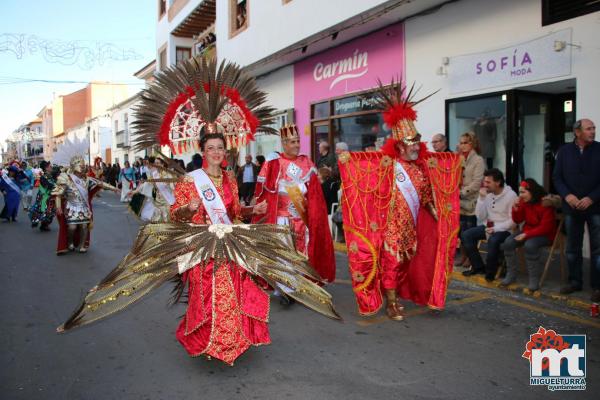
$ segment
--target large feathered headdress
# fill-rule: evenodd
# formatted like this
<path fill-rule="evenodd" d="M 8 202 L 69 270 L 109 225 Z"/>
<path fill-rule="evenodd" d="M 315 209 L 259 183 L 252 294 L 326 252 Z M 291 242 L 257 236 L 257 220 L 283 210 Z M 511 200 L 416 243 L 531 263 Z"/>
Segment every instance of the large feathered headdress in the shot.
<path fill-rule="evenodd" d="M 135 109 L 136 121 L 132 124 L 136 129 L 134 144 L 136 150 L 141 150 L 157 144 L 163 146 L 168 145 L 174 153 L 182 153 L 189 149 L 198 147 L 201 131 L 207 133 L 221 133 L 225 136 L 228 149 L 242 146 L 254 138 L 254 134 L 259 131 L 276 134 L 276 130 L 271 127 L 273 109 L 264 105 L 266 98 L 266 93 L 259 90 L 254 79 L 235 64 L 223 61 L 218 68 L 216 61 L 198 57 L 192 58 L 158 73 L 155 82 L 142 92 L 140 105 Z"/>
<path fill-rule="evenodd" d="M 77 162 L 81 162 L 85 165 L 85 160 L 87 153 L 89 150 L 89 141 L 86 139 L 78 139 L 76 137 L 73 141 L 68 139 L 62 144 L 57 146 L 57 150 L 52 157 L 52 163 L 64 167 L 68 167 Z"/>
<path fill-rule="evenodd" d="M 379 88 L 376 93 L 376 107 L 380 109 L 383 113 L 384 122 L 392 129 L 393 140 L 400 141 L 406 144 L 414 144 L 419 142 L 421 136 L 415 127 L 414 122 L 417 118 L 417 114 L 413 107 L 437 93 L 437 91 L 430 94 L 420 99 L 415 99 L 417 93 L 419 89 L 415 90 L 415 83 L 413 83 L 408 91 L 401 78 L 395 82 L 393 78 L 389 86 L 384 86 L 380 79 L 378 82 Z"/>

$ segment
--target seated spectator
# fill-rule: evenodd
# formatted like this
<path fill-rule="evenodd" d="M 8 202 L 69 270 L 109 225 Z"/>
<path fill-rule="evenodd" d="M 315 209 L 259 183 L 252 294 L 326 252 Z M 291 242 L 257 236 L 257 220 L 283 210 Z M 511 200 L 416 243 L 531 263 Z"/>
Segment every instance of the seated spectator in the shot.
<path fill-rule="evenodd" d="M 465 230 L 461 235 L 461 241 L 471 265 L 471 269 L 463 272 L 463 275 L 468 276 L 485 273 L 486 280 L 490 282 L 494 280 L 499 262 L 500 252 L 500 246 L 509 235 L 514 224 L 512 220 L 511 210 L 517 196 L 515 192 L 509 187 L 505 186 L 504 177 L 500 170 L 493 168 L 484 172 L 483 186 L 480 190 L 476 205 L 475 212 L 478 220 L 484 221 L 485 225 L 478 226 Z M 487 254 L 485 266 L 478 248 L 478 242 L 487 238 Z"/>
<path fill-rule="evenodd" d="M 516 253 L 516 248 L 523 246 L 525 251 L 525 256 L 529 277 L 528 290 L 532 292 L 539 289 L 539 282 L 543 266 L 540 249 L 551 244 L 556 233 L 556 219 L 554 207 L 544 205 L 543 199 L 547 192 L 533 179 L 529 178 L 521 182 L 519 189 L 519 195 L 512 208 L 512 219 L 515 224 L 523 224 L 522 228 L 509 236 L 501 246 L 505 256 L 507 271 L 506 276 L 500 286 L 507 286 L 516 281 L 518 267 Z"/>

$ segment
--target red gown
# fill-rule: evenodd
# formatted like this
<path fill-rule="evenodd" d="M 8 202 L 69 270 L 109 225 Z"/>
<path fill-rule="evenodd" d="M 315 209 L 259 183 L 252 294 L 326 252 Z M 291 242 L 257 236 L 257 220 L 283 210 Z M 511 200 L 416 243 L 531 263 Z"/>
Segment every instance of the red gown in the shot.
<path fill-rule="evenodd" d="M 177 329 L 175 336 L 192 357 L 203 355 L 219 359 L 230 365 L 251 346 L 265 345 L 271 342 L 268 328 L 269 306 L 269 295 L 244 269 L 231 262 L 217 264 L 212 260 L 203 266 L 199 264 L 183 273 L 182 279 L 188 286 L 188 306 L 186 312 Z M 241 211 L 238 196 L 238 190 L 235 181 L 228 179 L 227 174 L 223 174 L 222 186 L 211 178 L 226 207 L 229 217 L 233 221 L 239 221 Z M 173 222 L 178 220 L 176 211 L 179 207 L 186 206 L 194 199 L 200 199 L 193 180 L 177 183 L 174 193 L 176 201 L 171 207 L 171 217 Z M 210 224 L 210 219 L 201 205 L 190 221 L 179 221 L 199 224 Z"/>

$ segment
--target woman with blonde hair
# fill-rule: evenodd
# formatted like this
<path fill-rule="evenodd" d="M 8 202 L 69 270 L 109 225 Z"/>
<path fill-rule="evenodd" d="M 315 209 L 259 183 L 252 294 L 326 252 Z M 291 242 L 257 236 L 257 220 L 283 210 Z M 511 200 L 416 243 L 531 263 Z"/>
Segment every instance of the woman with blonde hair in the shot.
<path fill-rule="evenodd" d="M 485 169 L 485 163 L 483 159 L 479 154 L 480 149 L 478 140 L 474 132 L 469 131 L 462 134 L 459 138 L 458 151 L 464 158 L 464 166 L 461 186 L 460 191 L 460 226 L 461 232 L 476 226 L 477 220 L 475 213 L 475 208 Z M 467 266 L 468 259 L 461 245 L 461 256 L 454 265 Z"/>

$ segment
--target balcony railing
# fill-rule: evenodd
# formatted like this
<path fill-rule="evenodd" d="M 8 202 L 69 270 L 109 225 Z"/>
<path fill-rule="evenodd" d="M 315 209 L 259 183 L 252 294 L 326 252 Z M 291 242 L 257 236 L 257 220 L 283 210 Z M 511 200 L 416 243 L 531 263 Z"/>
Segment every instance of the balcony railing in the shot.
<path fill-rule="evenodd" d="M 129 140 L 129 134 L 128 130 L 121 130 L 116 133 L 116 147 L 119 148 L 128 148 L 130 147 Z"/>

